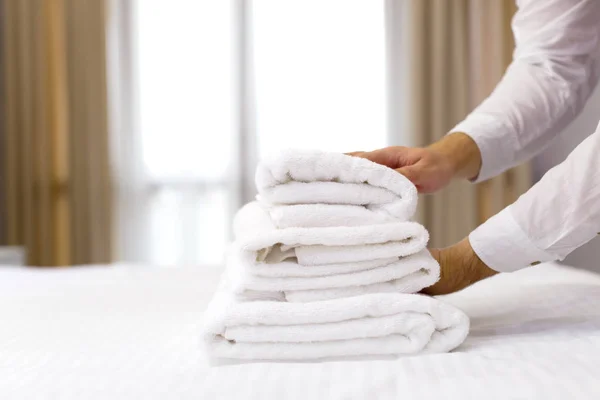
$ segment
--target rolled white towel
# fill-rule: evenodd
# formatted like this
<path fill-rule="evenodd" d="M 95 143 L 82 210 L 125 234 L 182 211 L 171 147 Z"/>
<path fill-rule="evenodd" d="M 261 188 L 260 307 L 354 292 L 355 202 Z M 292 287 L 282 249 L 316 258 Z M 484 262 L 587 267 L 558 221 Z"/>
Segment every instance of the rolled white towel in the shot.
<path fill-rule="evenodd" d="M 204 328 L 204 339 L 213 358 L 256 360 L 309 360 L 336 357 L 380 355 L 393 355 L 448 352 L 461 344 L 468 333 L 469 319 L 463 312 L 450 305 L 431 297 L 411 294 L 372 294 L 341 299 L 304 303 L 293 303 L 255 300 L 248 302 L 237 302 L 224 287 L 214 297 L 205 315 Z"/>
<path fill-rule="evenodd" d="M 323 226 L 321 225 L 309 225 L 310 220 L 317 223 L 328 218 L 336 218 L 332 224 L 343 226 L 361 225 L 365 223 L 383 222 L 389 219 L 409 220 L 415 212 L 417 203 L 417 191 L 414 185 L 402 175 L 391 169 L 362 158 L 348 156 L 340 153 L 296 150 L 288 150 L 261 162 L 257 167 L 255 181 L 261 203 L 275 205 L 303 205 L 303 210 L 290 216 L 291 221 L 274 216 L 274 220 L 281 223 L 280 227 L 299 226 Z M 340 205 L 352 206 L 353 212 L 335 207 Z M 311 213 L 306 213 L 305 209 L 310 209 Z"/>
<path fill-rule="evenodd" d="M 244 297 L 254 297 L 256 292 L 281 292 L 284 299 L 290 302 L 309 302 L 354 296 L 372 293 L 414 293 L 434 284 L 439 278 L 439 265 L 427 250 L 406 257 L 351 263 L 316 266 L 302 266 L 290 261 L 272 264 L 256 262 L 254 253 L 240 250 L 233 247 L 228 257 L 227 266 L 234 292 Z M 270 268 L 276 269 L 275 273 L 269 272 Z"/>
<path fill-rule="evenodd" d="M 237 245 L 244 250 L 256 253 L 256 260 L 274 263 L 293 258 L 297 259 L 298 264 L 307 266 L 366 261 L 410 255 L 418 252 L 425 248 L 429 237 L 424 227 L 414 222 L 393 222 L 360 226 L 340 226 L 305 228 L 290 228 L 278 229 L 274 224 L 267 210 L 256 201 L 244 206 L 236 215 L 234 222 L 234 231 Z"/>

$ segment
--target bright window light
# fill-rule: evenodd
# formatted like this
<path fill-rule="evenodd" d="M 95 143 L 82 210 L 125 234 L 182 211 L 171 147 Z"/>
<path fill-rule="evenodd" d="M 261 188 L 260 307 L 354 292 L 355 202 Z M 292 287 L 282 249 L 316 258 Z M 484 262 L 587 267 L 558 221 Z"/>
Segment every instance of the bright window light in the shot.
<path fill-rule="evenodd" d="M 261 155 L 285 148 L 308 148 L 343 152 L 383 147 L 386 143 L 384 4 L 383 0 L 253 0 L 253 29 L 259 150 Z"/>
<path fill-rule="evenodd" d="M 286 148 L 310 148 L 334 151 L 349 151 L 375 148 L 386 145 L 384 0 L 248 0 L 252 32 L 248 35 L 252 64 L 248 70 L 256 98 L 243 99 L 237 91 L 235 76 L 245 69 L 235 64 L 237 59 L 235 41 L 240 28 L 234 25 L 239 0 L 136 0 L 135 26 L 136 72 L 139 102 L 138 119 L 147 188 L 147 233 L 143 247 L 148 260 L 162 264 L 216 264 L 222 262 L 237 198 L 231 188 L 239 179 L 233 166 L 239 165 L 238 153 L 234 150 L 240 142 L 236 109 L 240 100 L 256 106 L 249 120 L 255 120 L 259 154 L 249 154 L 249 160 Z"/>
<path fill-rule="evenodd" d="M 233 198 L 228 186 L 232 180 L 230 166 L 232 162 L 235 124 L 233 42 L 234 34 L 232 0 L 137 0 L 137 58 L 139 86 L 139 119 L 149 200 L 147 220 L 149 227 L 145 247 L 148 260 L 160 264 L 217 264 L 222 262 L 228 236 Z"/>

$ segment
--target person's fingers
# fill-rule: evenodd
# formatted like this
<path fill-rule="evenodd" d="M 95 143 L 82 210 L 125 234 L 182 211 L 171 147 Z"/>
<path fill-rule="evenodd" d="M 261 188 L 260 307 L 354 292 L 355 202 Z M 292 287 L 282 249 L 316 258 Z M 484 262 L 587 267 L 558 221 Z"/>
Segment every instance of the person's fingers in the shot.
<path fill-rule="evenodd" d="M 403 175 L 413 183 L 413 184 L 418 185 L 420 182 L 420 174 L 418 168 L 417 168 L 413 166 L 407 166 L 400 168 L 396 169 L 396 171 Z"/>
<path fill-rule="evenodd" d="M 346 155 L 357 157 L 361 157 L 361 156 L 366 153 L 363 151 L 353 151 L 355 152 L 351 152 L 343 153 Z"/>
<path fill-rule="evenodd" d="M 414 164 L 420 160 L 422 156 L 421 149 L 412 148 L 400 146 L 393 146 L 395 147 L 390 147 L 367 152 L 357 152 L 345 153 L 349 155 L 367 159 L 378 164 L 386 166 L 390 168 L 396 169 Z"/>
<path fill-rule="evenodd" d="M 423 156 L 422 149 L 416 148 L 403 147 L 399 147 L 395 154 L 395 158 L 396 168 L 400 168 L 410 166 L 415 164 L 421 160 Z"/>
<path fill-rule="evenodd" d="M 372 162 L 386 166 L 390 168 L 398 168 L 398 150 L 394 149 L 386 148 L 369 152 L 365 152 L 360 155 L 360 157 L 367 159 Z"/>

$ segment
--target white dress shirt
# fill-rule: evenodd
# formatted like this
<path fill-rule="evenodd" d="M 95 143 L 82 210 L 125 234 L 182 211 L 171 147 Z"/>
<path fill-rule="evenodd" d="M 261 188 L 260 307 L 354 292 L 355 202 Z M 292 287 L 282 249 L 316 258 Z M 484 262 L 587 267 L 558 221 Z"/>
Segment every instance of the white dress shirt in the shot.
<path fill-rule="evenodd" d="M 513 61 L 493 93 L 462 122 L 450 132 L 466 132 L 477 143 L 482 155 L 482 168 L 476 181 L 485 180 L 529 159 L 542 150 L 578 115 L 595 86 L 599 76 L 600 24 L 600 0 L 517 0 L 518 9 L 512 23 L 516 44 Z M 594 133 L 579 145 L 564 162 L 551 170 L 534 186 L 515 202 L 472 232 L 469 237 L 473 249 L 488 266 L 500 272 L 512 271 L 540 262 L 562 259 L 572 251 L 600 233 L 600 125 Z"/>

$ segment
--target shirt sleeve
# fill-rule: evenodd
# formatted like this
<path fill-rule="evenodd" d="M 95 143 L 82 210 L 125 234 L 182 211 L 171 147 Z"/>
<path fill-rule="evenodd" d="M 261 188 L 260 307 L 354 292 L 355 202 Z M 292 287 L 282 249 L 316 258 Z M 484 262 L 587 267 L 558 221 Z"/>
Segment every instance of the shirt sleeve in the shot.
<path fill-rule="evenodd" d="M 563 162 L 546 173 L 540 181 L 514 203 L 487 221 L 470 234 L 469 239 L 474 250 L 484 263 L 496 271 L 508 272 L 541 262 L 553 260 L 561 260 L 572 251 L 590 240 L 600 232 L 600 155 L 600 124 L 594 134 L 585 139 Z"/>
<path fill-rule="evenodd" d="M 490 96 L 463 121 L 449 132 L 464 132 L 474 139 L 482 154 L 482 166 L 476 182 L 488 179 L 532 157 L 539 152 L 578 115 L 595 86 L 598 79 L 598 47 L 600 43 L 600 0 L 517 0 L 518 10 L 513 19 L 512 24 L 516 45 L 512 62 L 501 81 Z"/>

